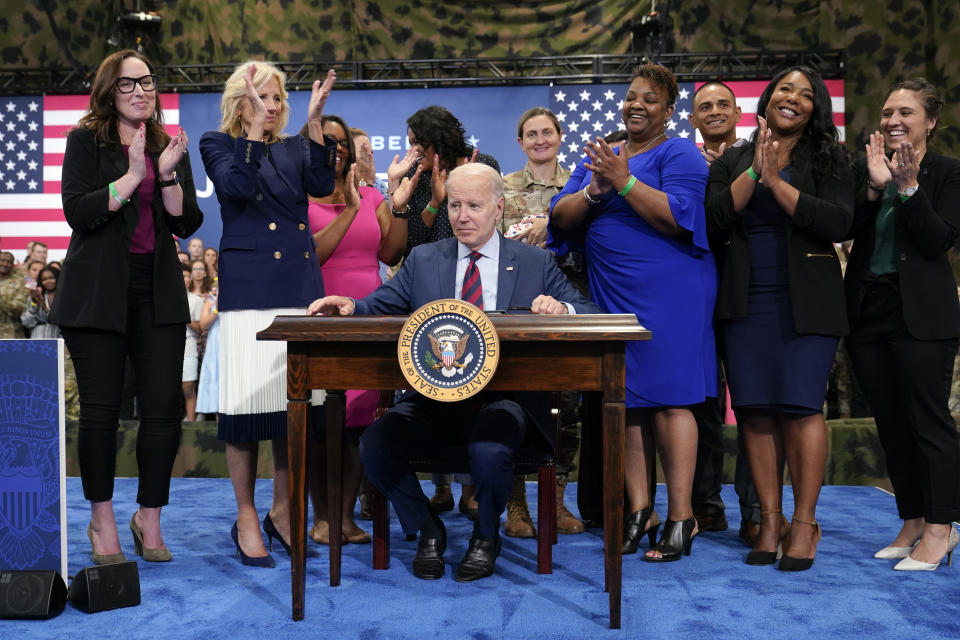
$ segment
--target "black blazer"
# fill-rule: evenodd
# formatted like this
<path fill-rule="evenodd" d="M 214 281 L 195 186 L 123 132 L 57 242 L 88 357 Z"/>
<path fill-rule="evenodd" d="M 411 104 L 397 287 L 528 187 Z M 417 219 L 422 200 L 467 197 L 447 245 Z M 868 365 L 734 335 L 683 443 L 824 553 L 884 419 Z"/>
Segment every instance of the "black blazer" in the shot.
<path fill-rule="evenodd" d="M 895 198 L 894 209 L 896 216 L 895 234 L 898 257 L 898 271 L 904 321 L 910 334 L 917 339 L 926 340 L 948 339 L 960 336 L 960 306 L 956 283 L 947 254 L 960 235 L 960 161 L 927 151 L 921 163 L 918 181 L 920 189 L 904 203 Z M 854 241 L 846 273 L 846 286 L 848 306 L 852 326 L 857 326 L 859 293 L 873 253 L 875 238 L 875 220 L 882 201 L 868 201 L 866 183 L 868 175 L 864 158 L 855 163 L 857 193 L 854 225 L 850 234 Z"/>
<path fill-rule="evenodd" d="M 789 292 L 792 305 L 795 329 L 798 333 L 842 336 L 848 332 L 848 326 L 841 268 L 832 243 L 845 239 L 853 219 L 854 195 L 852 172 L 845 166 L 835 175 L 815 180 L 809 155 L 801 151 L 796 154 L 791 164 L 790 183 L 800 191 L 797 207 L 787 230 Z M 747 316 L 750 267 L 749 241 L 741 213 L 734 210 L 730 184 L 752 164 L 754 144 L 729 149 L 711 164 L 706 200 L 707 227 L 712 250 L 718 263 L 719 286 L 715 314 L 719 321 Z"/>
<path fill-rule="evenodd" d="M 129 276 L 129 246 L 139 218 L 136 195 L 116 212 L 108 211 L 109 184 L 124 175 L 128 169 L 128 161 L 122 149 L 99 146 L 90 130 L 81 127 L 72 130 L 68 135 L 62 170 L 62 195 L 65 218 L 73 231 L 48 321 L 61 326 L 95 328 L 123 332 L 126 326 L 127 294 Z M 156 181 L 152 206 L 155 235 L 154 239 L 153 298 L 155 322 L 159 324 L 187 323 L 190 319 L 181 267 L 171 234 L 183 237 L 191 236 L 202 223 L 202 214 L 197 204 L 189 157 L 186 153 L 176 167 L 183 194 L 183 212 L 181 216 L 172 216 L 164 210 L 159 186 Z M 156 172 L 158 154 L 151 154 Z"/>

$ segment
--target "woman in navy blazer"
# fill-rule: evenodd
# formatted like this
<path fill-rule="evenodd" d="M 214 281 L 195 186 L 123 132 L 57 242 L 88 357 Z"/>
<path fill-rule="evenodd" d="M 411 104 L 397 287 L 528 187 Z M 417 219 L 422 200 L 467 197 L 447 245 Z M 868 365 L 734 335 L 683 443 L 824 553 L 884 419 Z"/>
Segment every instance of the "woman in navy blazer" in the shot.
<path fill-rule="evenodd" d="M 126 356 L 133 362 L 141 419 L 137 437 L 137 457 L 140 479 L 137 500 L 140 507 L 130 520 L 136 551 L 150 562 L 171 560 L 160 530 L 160 510 L 168 501 L 170 476 L 180 439 L 182 395 L 180 390 L 185 328 L 189 315 L 180 266 L 171 234 L 188 237 L 202 224 L 186 148 L 187 140 L 182 130 L 172 138 L 164 132 L 155 76 L 149 59 L 132 50 L 122 50 L 105 58 L 94 79 L 88 112 L 68 135 L 63 164 L 62 191 L 64 214 L 72 232 L 49 322 L 60 325 L 76 370 L 81 411 L 78 444 L 78 456 L 85 497 L 92 503 L 88 532 L 96 565 L 123 561 L 112 503 L 118 422 Z"/>
<path fill-rule="evenodd" d="M 307 195 L 324 196 L 333 190 L 337 142 L 323 140 L 321 119 L 322 109 L 336 76 L 331 70 L 322 84 L 314 81 L 307 119 L 309 138 L 284 135 L 289 112 L 284 74 L 271 64 L 251 61 L 239 65 L 227 81 L 221 101 L 222 121 L 218 132 L 205 132 L 200 141 L 201 156 L 220 203 L 223 226 L 219 258 L 219 309 L 221 321 L 218 437 L 226 442 L 227 462 L 238 504 L 237 520 L 231 532 L 241 562 L 255 566 L 274 566 L 274 562 L 264 546 L 254 499 L 259 440 L 272 439 L 274 468 L 273 505 L 262 523 L 272 545 L 273 537 L 289 550 L 288 483 L 286 436 L 286 365 L 284 344 L 256 342 L 256 332 L 266 327 L 276 314 L 302 314 L 310 301 L 324 294 L 321 273 L 307 212 Z"/>
<path fill-rule="evenodd" d="M 880 127 L 867 146 L 866 160 L 856 163 L 857 200 L 852 235 L 854 242 L 845 277 L 851 332 L 847 344 L 856 376 L 873 411 L 903 527 L 891 544 L 875 554 L 878 559 L 903 559 L 894 567 L 899 570 L 935 570 L 944 556 L 948 558 L 960 539 L 951 522 L 960 519 L 960 437 L 947 405 L 960 333 L 960 308 L 957 286 L 947 253 L 960 236 L 960 161 L 928 151 L 928 139 L 934 136 L 944 104 L 935 86 L 923 79 L 896 83 L 888 92 L 881 112 Z M 884 141 L 893 154 L 884 156 Z"/>

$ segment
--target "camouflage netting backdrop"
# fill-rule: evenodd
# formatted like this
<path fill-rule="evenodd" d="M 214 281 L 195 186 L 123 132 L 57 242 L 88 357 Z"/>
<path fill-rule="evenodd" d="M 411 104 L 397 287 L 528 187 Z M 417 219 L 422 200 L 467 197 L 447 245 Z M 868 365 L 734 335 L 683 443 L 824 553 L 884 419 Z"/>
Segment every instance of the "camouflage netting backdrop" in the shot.
<path fill-rule="evenodd" d="M 428 0 L 333 3 L 329 0 L 147 0 L 140 5 L 163 15 L 162 27 L 146 47 L 159 64 L 230 63 L 253 57 L 287 61 L 405 59 L 612 53 L 628 53 L 631 40 L 630 23 L 649 9 L 649 4 L 632 0 L 591 0 L 528 2 L 481 2 L 472 7 Z M 880 102 L 888 84 L 903 77 L 925 76 L 941 88 L 948 104 L 938 149 L 960 157 L 960 4 L 953 0 L 892 0 L 883 3 L 854 0 L 676 0 L 658 5 L 671 18 L 676 51 L 787 50 L 846 48 L 849 62 L 846 81 L 848 139 L 853 150 L 860 150 L 868 132 L 877 127 Z M 67 67 L 67 60 L 42 8 L 49 5 L 63 35 L 63 44 L 81 64 L 92 67 L 113 49 L 106 41 L 115 31 L 115 18 L 122 8 L 136 3 L 98 0 L 5 0 L 0 25 L 0 63 L 5 67 Z"/>

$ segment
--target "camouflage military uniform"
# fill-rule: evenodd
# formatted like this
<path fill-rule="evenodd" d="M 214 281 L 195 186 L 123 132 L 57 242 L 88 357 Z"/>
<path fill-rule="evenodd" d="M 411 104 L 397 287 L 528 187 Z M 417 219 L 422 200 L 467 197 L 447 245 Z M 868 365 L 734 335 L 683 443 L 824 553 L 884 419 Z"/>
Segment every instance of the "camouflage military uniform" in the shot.
<path fill-rule="evenodd" d="M 14 269 L 10 276 L 0 281 L 0 339 L 25 338 L 25 333 L 20 318 L 26 308 L 29 297 L 29 293 L 25 283 L 25 278 L 19 270 Z"/>
<path fill-rule="evenodd" d="M 522 170 L 508 174 L 503 178 L 505 199 L 503 216 L 499 227 L 501 232 L 505 233 L 510 226 L 521 221 L 524 216 L 534 214 L 548 212 L 551 198 L 561 191 L 569 177 L 571 172 L 558 164 L 553 178 L 547 182 L 536 180 L 533 176 L 528 163 Z"/>

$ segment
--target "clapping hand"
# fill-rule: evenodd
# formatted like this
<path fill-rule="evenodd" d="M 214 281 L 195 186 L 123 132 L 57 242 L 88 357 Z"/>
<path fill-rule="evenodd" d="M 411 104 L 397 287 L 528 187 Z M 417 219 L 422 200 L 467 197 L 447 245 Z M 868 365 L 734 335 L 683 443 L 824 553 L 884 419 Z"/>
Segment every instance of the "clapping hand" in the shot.
<path fill-rule="evenodd" d="M 187 135 L 183 129 L 179 128 L 177 135 L 171 138 L 168 144 L 164 150 L 160 155 L 158 161 L 158 173 L 162 181 L 171 179 L 173 172 L 183 156 L 187 151 Z"/>
<path fill-rule="evenodd" d="M 627 164 L 626 153 L 622 157 L 614 152 L 612 147 L 600 137 L 589 143 L 583 148 L 589 160 L 584 166 L 593 173 L 589 189 L 591 196 L 595 198 L 600 197 L 612 189 L 612 181 L 615 176 L 624 177 L 624 182 L 629 179 L 630 174 Z"/>
<path fill-rule="evenodd" d="M 346 206 L 344 210 L 351 209 L 357 210 L 360 207 L 361 197 L 358 190 L 358 180 L 356 176 L 357 164 L 352 162 L 344 181 L 344 196 Z"/>
<path fill-rule="evenodd" d="M 870 134 L 870 139 L 866 146 L 866 162 L 869 180 L 872 185 L 878 189 L 884 189 L 888 183 L 892 178 L 891 172 L 887 165 L 887 159 L 884 153 L 884 140 L 882 135 L 878 130 Z"/>
<path fill-rule="evenodd" d="M 141 123 L 130 144 L 128 150 L 128 160 L 129 164 L 128 173 L 136 178 L 138 183 L 143 180 L 146 174 L 145 153 L 145 124 Z"/>
<path fill-rule="evenodd" d="M 779 141 L 772 141 L 772 132 L 767 128 L 764 120 L 758 118 L 758 122 L 763 122 L 757 137 L 757 145 L 760 149 L 761 165 L 760 171 L 754 170 L 760 175 L 767 186 L 772 188 L 773 184 L 780 180 L 779 175 L 778 158 L 777 154 L 779 147 Z M 756 150 L 755 155 L 754 162 L 756 162 Z"/>
<path fill-rule="evenodd" d="M 391 204 L 394 211 L 401 211 L 405 210 L 420 178 L 422 171 L 422 166 L 418 165 L 413 177 L 408 178 L 404 176 L 399 185 L 393 193 Z"/>
<path fill-rule="evenodd" d="M 715 151 L 708 149 L 704 146 L 702 150 L 704 156 L 707 162 L 708 166 L 716 159 L 723 155 L 726 148 L 726 142 L 722 142 L 719 147 L 717 151 Z"/>
<path fill-rule="evenodd" d="M 900 190 L 904 187 L 916 185 L 919 172 L 919 168 L 920 160 L 913 147 L 912 143 L 908 142 L 904 142 L 895 150 L 890 159 L 882 156 L 887 169 L 889 171 L 891 178 Z"/>
<path fill-rule="evenodd" d="M 321 80 L 315 80 L 312 85 L 311 97 L 308 106 L 308 114 L 307 119 L 308 123 L 319 123 L 322 116 L 322 112 L 328 97 L 336 80 L 336 74 L 334 70 L 330 69 L 321 85 Z"/>
<path fill-rule="evenodd" d="M 257 71 L 256 65 L 251 63 L 247 68 L 244 76 L 246 95 L 252 109 L 252 113 L 250 119 L 252 127 L 261 131 L 266 120 L 266 107 L 254 83 L 254 79 Z"/>
<path fill-rule="evenodd" d="M 446 200 L 446 188 L 445 184 L 449 172 L 447 168 L 441 168 L 439 155 L 434 154 L 434 159 L 433 168 L 431 176 L 431 190 L 432 194 L 431 201 L 431 205 L 437 208 Z"/>
<path fill-rule="evenodd" d="M 401 160 L 399 154 L 395 155 L 393 160 L 387 169 L 388 183 L 388 191 L 395 191 L 399 185 L 401 180 L 409 171 L 412 166 L 417 163 L 420 157 L 414 147 L 409 147 Z"/>

